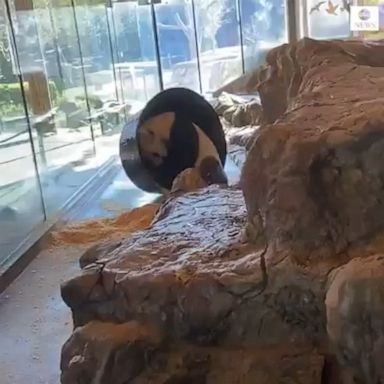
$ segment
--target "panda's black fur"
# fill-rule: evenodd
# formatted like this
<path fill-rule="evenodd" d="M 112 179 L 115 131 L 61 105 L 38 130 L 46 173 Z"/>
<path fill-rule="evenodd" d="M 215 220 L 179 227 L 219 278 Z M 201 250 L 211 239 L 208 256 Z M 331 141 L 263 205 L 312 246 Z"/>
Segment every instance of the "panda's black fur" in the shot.
<path fill-rule="evenodd" d="M 201 154 L 202 149 L 206 152 L 203 156 L 210 157 L 212 161 L 204 162 L 213 169 L 212 176 L 213 181 L 224 182 L 224 171 L 220 171 L 225 165 L 227 150 L 225 138 L 222 126 L 217 114 L 211 105 L 201 96 L 193 91 L 183 88 L 172 88 L 161 92 L 149 101 L 140 115 L 136 135 L 140 156 L 144 165 L 151 174 L 157 184 L 167 190 L 171 189 L 175 177 L 184 169 L 194 167 Z M 210 140 L 209 145 L 205 145 L 205 149 L 201 148 L 201 141 L 206 142 L 206 137 Z"/>
<path fill-rule="evenodd" d="M 227 146 L 222 126 L 219 118 L 216 112 L 206 99 L 199 94 L 189 89 L 177 87 L 165 90 L 160 92 L 151 99 L 146 105 L 139 117 L 138 126 L 150 118 L 165 112 L 177 112 L 179 116 L 183 116 L 191 121 L 202 129 L 205 134 L 209 137 L 216 147 L 220 157 L 223 166 L 225 165 L 227 150 Z"/>

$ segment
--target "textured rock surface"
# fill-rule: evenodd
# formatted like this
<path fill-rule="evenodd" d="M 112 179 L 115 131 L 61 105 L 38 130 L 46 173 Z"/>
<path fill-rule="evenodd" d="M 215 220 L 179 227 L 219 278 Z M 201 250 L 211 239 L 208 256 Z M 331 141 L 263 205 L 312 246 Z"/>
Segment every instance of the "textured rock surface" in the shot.
<path fill-rule="evenodd" d="M 330 278 L 330 286 L 326 296 L 327 316 L 327 325 L 328 333 L 333 344 L 338 357 L 347 375 L 359 383 L 381 383 L 384 379 L 384 370 L 383 366 L 384 348 L 384 255 L 380 254 L 364 258 L 357 258 L 333 272 Z"/>
<path fill-rule="evenodd" d="M 384 69 L 384 46 L 371 47 L 351 42 L 319 42 L 304 40 L 293 46 L 283 46 L 271 53 L 270 66 L 265 70 L 269 74 L 259 86 L 263 106 L 273 124 L 265 124 L 256 133 L 243 170 L 242 185 L 250 220 L 262 223 L 262 228 L 271 243 L 278 247 L 294 252 L 303 263 L 310 263 L 314 257 L 331 257 L 346 251 L 349 245 L 368 238 L 384 228 L 384 214 L 382 202 L 384 198 L 384 117 L 383 113 Z M 381 67 L 368 65 L 380 64 L 369 56 L 381 57 Z M 368 56 L 359 55 L 366 50 Z M 355 84 L 359 84 L 358 92 Z"/>
<path fill-rule="evenodd" d="M 176 192 L 190 192 L 207 186 L 202 178 L 198 169 L 194 168 L 188 168 L 179 174 L 175 179 L 173 183 L 171 192 L 175 193 Z"/>
<path fill-rule="evenodd" d="M 62 285 L 62 296 L 72 311 L 76 330 L 63 349 L 62 364 L 64 383 L 90 383 L 99 377 L 111 383 L 323 383 L 380 383 L 383 379 L 383 282 L 382 233 L 384 225 L 384 108 L 384 46 L 350 42 L 321 42 L 305 39 L 293 45 L 284 45 L 271 51 L 267 58 L 268 65 L 254 76 L 247 76 L 246 90 L 259 89 L 263 110 L 262 126 L 246 141 L 249 149 L 242 173 L 241 190 L 231 187 L 210 187 L 171 197 L 163 204 L 150 228 L 121 241 L 93 248 L 93 258 L 84 258 L 83 273 Z M 123 333 L 122 342 L 116 342 L 114 327 L 131 327 L 133 323 L 142 332 Z M 102 341 L 93 327 L 100 322 L 106 336 Z M 325 346 L 330 341 L 338 361 L 336 365 Z M 120 380 L 121 361 L 125 361 L 128 368 Z M 343 368 L 340 380 L 339 364 Z M 136 333 L 144 336 L 138 341 Z"/>
<path fill-rule="evenodd" d="M 194 346 L 176 345 L 169 349 L 163 347 L 161 334 L 153 328 L 134 322 L 119 324 L 93 322 L 78 328 L 64 346 L 63 350 L 62 369 L 64 373 L 62 379 L 62 384 L 75 384 L 96 382 L 102 384 L 124 384 L 128 383 L 141 384 L 155 383 L 168 384 L 175 383 L 198 384 L 235 384 L 276 384 L 283 383 L 290 384 L 303 383 L 320 384 L 323 361 L 323 357 L 310 347 L 296 346 L 287 346 L 278 350 L 249 351 L 240 349 L 203 348 Z M 276 360 L 280 361 L 278 367 L 275 365 Z"/>
<path fill-rule="evenodd" d="M 255 131 L 258 128 L 254 126 L 248 126 L 240 128 L 235 128 L 229 125 L 223 124 L 226 135 L 228 142 L 228 155 L 235 164 L 241 169 L 242 169 L 244 163 L 246 158 L 247 152 L 252 141 Z"/>
<path fill-rule="evenodd" d="M 356 257 L 361 256 L 338 271 L 327 298 L 328 331 L 339 361 L 344 368 L 344 383 L 377 383 L 382 381 L 382 324 L 379 313 L 383 311 L 381 292 L 383 266 L 369 245 L 384 230 L 384 117 L 383 113 L 384 69 L 384 45 L 353 42 L 318 42 L 307 39 L 293 45 L 287 45 L 274 49 L 268 56 L 268 66 L 258 73 L 256 81 L 263 107 L 265 122 L 255 134 L 243 170 L 241 181 L 253 237 L 265 237 L 268 244 L 267 261 L 287 255 L 295 262 L 321 274 L 332 269 L 332 265 L 343 264 Z M 354 250 L 359 246 L 360 255 Z"/>
<path fill-rule="evenodd" d="M 324 71 L 325 68 L 333 68 L 340 65 L 344 66 L 340 71 L 341 78 L 348 73 L 348 65 L 352 65 L 352 67 L 361 66 L 360 70 L 364 69 L 369 72 L 371 68 L 383 67 L 384 47 L 384 40 L 368 42 L 357 40 L 344 41 L 340 40 L 326 41 L 317 41 L 309 38 L 305 38 L 294 44 L 284 44 L 273 49 L 267 54 L 266 65 L 259 69 L 244 75 L 217 91 L 214 95 L 219 97 L 223 92 L 235 93 L 259 93 L 263 112 L 263 122 L 272 122 L 283 115 L 288 108 L 294 108 L 296 103 L 296 97 L 303 92 L 303 85 L 314 72 L 318 73 Z M 317 79 L 316 83 L 306 85 L 313 86 L 313 90 L 323 92 L 329 84 L 321 82 L 329 76 L 325 70 L 324 75 Z M 348 87 L 343 90 L 345 95 L 359 98 L 354 88 Z M 307 94 L 306 101 L 310 103 L 318 104 L 316 91 L 312 96 Z M 333 92 L 339 79 L 332 76 L 330 78 L 332 86 L 328 91 L 328 95 Z M 369 77 L 366 85 L 376 86 L 377 82 Z M 344 87 L 337 85 L 338 90 Z M 359 84 L 363 82 L 359 80 Z"/>
<path fill-rule="evenodd" d="M 77 328 L 69 340 L 64 344 L 61 363 L 61 382 L 65 384 L 95 383 L 104 384 L 121 384 L 130 383 L 146 369 L 148 362 L 152 359 L 160 345 L 162 338 L 161 334 L 151 327 L 135 322 L 116 324 L 97 322 L 91 322 L 83 327 Z"/>
<path fill-rule="evenodd" d="M 258 128 L 257 126 L 247 126 L 240 128 L 234 128 L 231 126 L 227 126 L 229 127 L 225 127 L 226 135 L 229 142 L 231 144 L 237 145 L 246 148 L 247 150 L 252 140 L 254 135 Z"/>
<path fill-rule="evenodd" d="M 243 146 L 237 145 L 233 144 L 235 145 L 230 145 L 229 148 L 228 154 L 234 163 L 240 168 L 242 167 L 245 161 L 246 157 L 246 150 Z"/>
<path fill-rule="evenodd" d="M 223 124 L 226 135 L 228 143 L 228 155 L 241 170 L 242 168 L 248 151 L 252 144 L 256 130 L 260 127 L 256 126 L 245 126 L 240 128 L 231 126 L 231 125 L 224 123 Z"/>
<path fill-rule="evenodd" d="M 94 259 L 96 263 L 86 265 L 82 275 L 65 283 L 62 288 L 62 296 L 72 310 L 75 327 L 83 326 L 95 320 L 110 323 L 123 323 L 135 321 L 145 324 L 155 324 L 165 341 L 161 349 L 163 354 L 172 346 L 185 352 L 189 348 L 202 348 L 215 361 L 220 358 L 220 349 L 209 350 L 219 346 L 232 349 L 224 361 L 229 361 L 239 357 L 241 348 L 250 349 L 249 364 L 253 367 L 258 367 L 260 347 L 315 342 L 324 335 L 325 329 L 322 286 L 309 271 L 301 270 L 288 259 L 282 260 L 270 275 L 266 269 L 264 256 L 265 246 L 261 238 L 258 244 L 244 243 L 244 229 L 246 222 L 246 213 L 241 191 L 236 188 L 211 187 L 172 198 L 163 205 L 149 230 L 140 232 L 123 241 L 109 244 L 109 254 L 107 246 L 99 247 L 99 256 Z M 295 368 L 288 374 L 289 366 L 288 362 L 286 367 L 280 366 L 273 381 L 267 372 L 270 368 L 251 369 L 248 383 L 260 376 L 261 382 L 279 382 L 278 376 L 287 377 L 288 382 L 295 382 Z M 313 372 L 311 355 L 297 355 L 292 359 L 302 366 L 304 376 L 314 375 L 313 383 L 320 382 L 319 364 Z M 63 364 L 63 370 L 72 378 L 79 374 L 75 365 Z M 241 371 L 235 372 L 221 368 L 216 374 L 222 371 L 224 383 L 226 375 L 241 375 Z M 65 360 L 70 361 L 75 353 L 64 349 Z M 80 343 L 76 338 L 71 341 L 71 350 Z M 266 361 L 267 367 L 276 363 Z M 186 342 L 190 347 L 182 347 Z M 277 348 L 275 356 L 280 356 Z"/>
<path fill-rule="evenodd" d="M 260 269 L 260 259 L 250 245 L 241 243 L 241 232 L 247 219 L 241 191 L 212 187 L 197 192 L 172 198 L 164 204 L 150 230 L 138 233 L 122 243 L 104 259 L 98 258 L 97 264 L 89 265 L 82 276 L 67 282 L 62 291 L 66 303 L 72 308 L 76 325 L 81 325 L 94 318 L 111 321 L 127 321 L 133 318 L 146 318 L 172 330 L 172 337 L 188 339 L 192 333 L 195 340 L 217 339 L 217 325 L 229 315 L 232 308 L 237 306 L 237 296 L 249 291 L 256 294 L 264 284 L 263 275 Z M 104 296 L 104 300 L 91 300 L 90 286 L 93 282 L 94 290 Z M 79 299 L 84 298 L 80 306 Z"/>
<path fill-rule="evenodd" d="M 113 251 L 122 244 L 120 240 L 115 241 L 101 242 L 96 244 L 92 246 L 80 257 L 79 262 L 81 268 L 85 268 L 86 266 L 91 264 L 96 263 L 99 258 L 103 258 Z"/>
<path fill-rule="evenodd" d="M 225 119 L 226 122 L 230 124 L 234 127 L 241 127 L 249 125 L 257 125 L 259 122 L 262 114 L 262 110 L 259 101 L 256 99 L 246 100 L 236 96 L 224 93 L 218 97 L 217 104 L 215 108 L 216 112 Z"/>
<path fill-rule="evenodd" d="M 259 123 L 261 114 L 262 112 L 261 107 L 259 103 L 255 101 L 249 102 L 243 105 L 240 105 L 234 113 L 233 113 L 231 121 L 232 125 L 236 127 L 242 127 L 248 125 L 256 125 Z"/>

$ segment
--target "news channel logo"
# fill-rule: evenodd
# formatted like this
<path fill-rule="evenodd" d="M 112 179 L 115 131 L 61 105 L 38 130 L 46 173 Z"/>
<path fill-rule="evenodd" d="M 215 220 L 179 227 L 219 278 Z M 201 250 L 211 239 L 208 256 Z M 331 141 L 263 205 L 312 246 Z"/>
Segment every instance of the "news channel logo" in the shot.
<path fill-rule="evenodd" d="M 369 20 L 371 16 L 371 13 L 369 9 L 365 8 L 363 8 L 358 12 L 358 16 L 360 20 L 365 21 Z"/>
<path fill-rule="evenodd" d="M 351 31 L 380 31 L 380 13 L 384 11 L 384 9 L 380 6 L 351 6 L 350 11 L 351 11 L 350 16 L 350 27 Z"/>

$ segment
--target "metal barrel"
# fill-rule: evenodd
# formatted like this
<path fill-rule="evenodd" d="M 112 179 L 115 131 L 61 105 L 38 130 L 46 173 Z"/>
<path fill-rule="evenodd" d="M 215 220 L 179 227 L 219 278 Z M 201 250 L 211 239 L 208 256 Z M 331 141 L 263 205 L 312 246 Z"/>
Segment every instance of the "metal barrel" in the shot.
<path fill-rule="evenodd" d="M 149 193 L 162 193 L 162 189 L 154 180 L 143 164 L 140 156 L 134 131 L 132 137 L 132 122 L 128 122 L 124 127 L 120 137 L 119 149 L 120 159 L 124 170 L 129 179 L 140 189 Z M 133 122 L 137 124 L 137 121 Z"/>

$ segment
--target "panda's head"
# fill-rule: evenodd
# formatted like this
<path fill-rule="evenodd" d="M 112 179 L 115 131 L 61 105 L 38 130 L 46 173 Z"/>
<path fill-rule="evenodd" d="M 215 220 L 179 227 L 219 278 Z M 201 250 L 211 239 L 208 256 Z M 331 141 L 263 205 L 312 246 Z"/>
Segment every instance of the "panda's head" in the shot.
<path fill-rule="evenodd" d="M 168 154 L 169 148 L 169 143 L 171 132 L 175 119 L 175 114 L 172 112 L 167 112 L 154 116 L 146 121 L 138 127 L 138 141 L 141 155 L 145 161 L 155 167 L 160 167 L 163 163 Z"/>
<path fill-rule="evenodd" d="M 213 142 L 203 130 L 182 113 L 176 112 L 164 112 L 150 118 L 139 125 L 137 132 L 137 138 L 139 146 L 140 154 L 144 164 L 148 169 L 155 181 L 165 189 L 170 190 L 174 180 L 181 172 L 188 168 L 195 168 L 199 170 L 202 178 L 208 185 L 215 184 L 226 184 L 227 180 L 219 154 Z"/>

